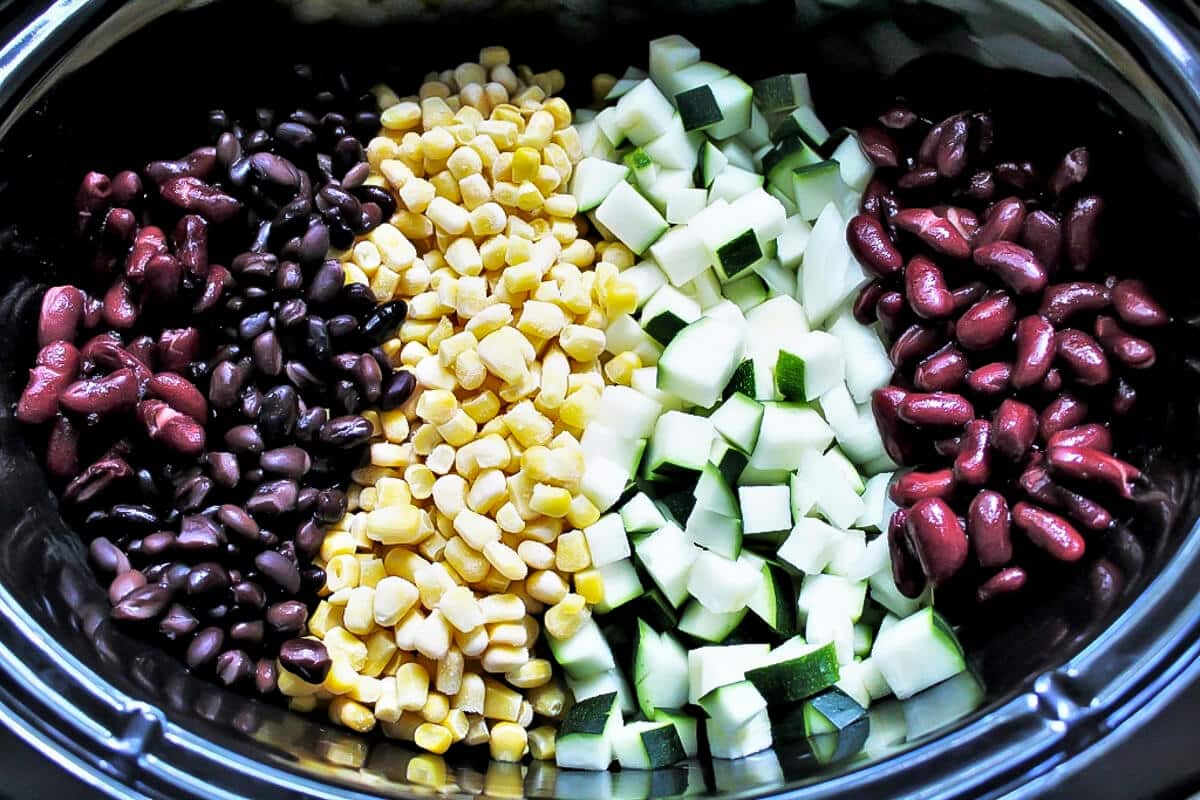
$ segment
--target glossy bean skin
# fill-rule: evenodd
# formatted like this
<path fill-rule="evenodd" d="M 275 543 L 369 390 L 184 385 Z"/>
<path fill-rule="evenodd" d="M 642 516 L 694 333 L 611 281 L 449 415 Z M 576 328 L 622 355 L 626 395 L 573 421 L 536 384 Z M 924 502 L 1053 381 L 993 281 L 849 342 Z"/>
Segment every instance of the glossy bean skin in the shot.
<path fill-rule="evenodd" d="M 1113 448 L 1112 432 L 1106 426 L 1096 423 L 1088 423 L 1058 431 L 1046 439 L 1047 448 L 1062 446 L 1092 448 L 1111 455 Z"/>
<path fill-rule="evenodd" d="M 1113 306 L 1121 320 L 1127 324 L 1137 327 L 1157 327 L 1165 325 L 1170 321 L 1170 317 L 1151 295 L 1143 283 L 1137 280 L 1120 280 L 1112 288 L 1112 300 Z"/>
<path fill-rule="evenodd" d="M 1059 445 L 1048 449 L 1046 453 L 1047 464 L 1051 474 L 1083 483 L 1095 483 L 1106 487 L 1127 499 L 1132 497 L 1132 484 L 1142 476 L 1137 468 L 1109 454 L 1095 448 Z"/>
<path fill-rule="evenodd" d="M 906 525 L 907 539 L 929 583 L 935 587 L 948 581 L 965 563 L 968 553 L 968 544 L 966 534 L 957 517 L 947 503 L 940 498 L 928 498 L 917 501 L 908 511 Z"/>
<path fill-rule="evenodd" d="M 1042 291 L 1047 284 L 1048 276 L 1045 268 L 1032 251 L 1012 242 L 1000 240 L 977 247 L 971 255 L 975 263 L 993 273 L 1013 291 L 1018 294 L 1030 294 Z"/>
<path fill-rule="evenodd" d="M 1112 371 L 1108 359 L 1100 345 L 1087 333 L 1074 329 L 1065 329 L 1057 333 L 1055 345 L 1058 360 L 1064 363 L 1077 381 L 1086 386 L 1098 386 L 1106 383 L 1112 378 Z"/>
<path fill-rule="evenodd" d="M 150 382 L 148 388 L 149 396 L 165 401 L 174 409 L 198 421 L 204 421 L 208 414 L 208 406 L 203 394 L 191 383 L 178 374 L 166 372 L 156 374 Z"/>
<path fill-rule="evenodd" d="M 980 566 L 986 568 L 1003 566 L 1011 561 L 1013 552 L 1010 529 L 1011 525 L 1011 517 L 1007 500 L 999 492 L 992 490 L 983 490 L 976 495 L 969 507 L 967 528 L 975 557 Z"/>
<path fill-rule="evenodd" d="M 976 593 L 976 601 L 982 604 L 1004 596 L 1017 593 L 1025 586 L 1028 576 L 1024 569 L 1018 566 L 1012 566 L 1002 570 L 981 584 Z"/>
<path fill-rule="evenodd" d="M 1012 365 L 1004 362 L 992 362 L 972 370 L 967 377 L 967 384 L 975 393 L 987 396 L 1000 394 L 1008 390 L 1011 383 Z"/>
<path fill-rule="evenodd" d="M 859 132 L 859 141 L 862 151 L 876 167 L 897 167 L 900 159 L 900 151 L 895 141 L 884 127 L 879 125 L 869 124 L 862 127 Z"/>
<path fill-rule="evenodd" d="M 1154 347 L 1147 341 L 1124 332 L 1115 319 L 1102 315 L 1096 318 L 1094 329 L 1095 336 L 1105 350 L 1117 360 L 1131 369 L 1148 369 L 1156 363 L 1156 353 Z"/>
<path fill-rule="evenodd" d="M 1056 356 L 1056 343 L 1054 326 L 1041 315 L 1033 315 L 1021 319 L 1017 325 L 1015 339 L 1016 353 L 1011 381 L 1014 388 L 1021 390 L 1040 384 L 1047 377 Z"/>
<path fill-rule="evenodd" d="M 1017 241 L 1022 231 L 1026 215 L 1025 203 L 1016 197 L 1009 197 L 998 201 L 989 209 L 984 222 L 974 240 L 976 247 L 999 241 Z"/>
<path fill-rule="evenodd" d="M 956 338 L 963 348 L 970 350 L 986 350 L 999 344 L 1008 336 L 1016 320 L 1016 306 L 1011 296 L 1001 292 L 993 292 L 970 307 L 958 320 L 956 326 Z"/>
<path fill-rule="evenodd" d="M 901 368 L 913 361 L 921 359 L 937 350 L 944 343 L 945 338 L 941 331 L 931 326 L 914 324 L 898 336 L 889 351 L 889 356 L 895 366 Z"/>
<path fill-rule="evenodd" d="M 1026 215 L 1019 241 L 1034 254 L 1038 261 L 1045 266 L 1048 271 L 1053 272 L 1059 265 L 1063 248 L 1063 233 L 1062 224 L 1058 217 L 1044 210 L 1038 210 Z"/>
<path fill-rule="evenodd" d="M 1051 401 L 1043 410 L 1039 416 L 1039 432 L 1042 439 L 1046 441 L 1060 431 L 1080 425 L 1084 423 L 1089 412 L 1089 408 L 1086 402 L 1071 394 L 1063 394 Z"/>
<path fill-rule="evenodd" d="M 62 394 L 74 381 L 79 369 L 81 358 L 79 350 L 67 341 L 57 341 L 43 346 L 37 356 L 34 367 L 30 371 L 30 378 L 17 404 L 16 417 L 23 422 L 33 424 L 47 422 L 57 414 Z"/>
<path fill-rule="evenodd" d="M 1055 490 L 1058 500 L 1058 504 L 1072 520 L 1087 529 L 1093 531 L 1103 531 L 1109 529 L 1112 525 L 1114 520 L 1110 512 L 1099 503 L 1085 496 L 1062 486 L 1056 486 Z"/>
<path fill-rule="evenodd" d="M 908 512 L 904 509 L 897 509 L 889 519 L 887 533 L 889 550 L 893 579 L 901 593 L 910 598 L 919 597 L 926 587 L 926 580 L 921 567 L 911 549 L 907 534 L 906 525 Z"/>
<path fill-rule="evenodd" d="M 946 345 L 942 349 L 920 361 L 914 372 L 914 385 L 919 389 L 926 392 L 949 391 L 957 389 L 965 379 L 969 368 L 968 362 L 964 354 L 953 345 Z"/>
<path fill-rule="evenodd" d="M 947 220 L 930 209 L 902 209 L 891 220 L 899 228 L 914 235 L 936 252 L 957 259 L 965 259 L 971 255 L 970 245 L 958 230 Z"/>
<path fill-rule="evenodd" d="M 1076 272 L 1085 270 L 1093 263 L 1098 246 L 1098 237 L 1100 218 L 1103 212 L 1104 202 L 1097 196 L 1084 196 L 1076 201 L 1066 218 L 1064 228 L 1064 244 L 1069 263 Z"/>
<path fill-rule="evenodd" d="M 138 389 L 135 375 L 131 369 L 123 368 L 101 378 L 83 379 L 70 384 L 60 394 L 59 401 L 63 408 L 81 415 L 97 414 L 102 416 L 133 407 L 138 397 Z"/>
<path fill-rule="evenodd" d="M 1019 462 L 1036 440 L 1038 428 L 1038 414 L 1030 405 L 1008 398 L 1001 403 L 994 417 L 991 434 L 991 446 L 1011 461 Z"/>
<path fill-rule="evenodd" d="M 887 231 L 878 219 L 866 214 L 859 214 L 851 219 L 847 228 L 847 239 L 851 249 L 860 262 L 878 276 L 886 276 L 900 271 L 904 265 L 903 259 L 888 235 Z"/>
<path fill-rule="evenodd" d="M 86 298 L 83 292 L 75 286 L 53 286 L 43 295 L 37 331 L 38 347 L 44 347 L 55 341 L 75 342 L 78 329 L 83 322 Z"/>
<path fill-rule="evenodd" d="M 1084 554 L 1086 546 L 1082 537 L 1069 522 L 1057 515 L 1029 503 L 1019 502 L 1012 509 L 1013 521 L 1031 542 L 1051 556 L 1061 561 L 1070 562 L 1078 561 Z"/>
<path fill-rule="evenodd" d="M 1055 284 L 1047 287 L 1038 312 L 1054 325 L 1062 325 L 1075 314 L 1095 312 L 1107 309 L 1112 303 L 1111 290 L 1102 284 L 1093 282 L 1078 281 Z"/>
<path fill-rule="evenodd" d="M 991 475 L 991 456 L 990 445 L 992 424 L 984 419 L 973 419 L 965 425 L 958 452 L 953 461 L 953 474 L 957 482 L 964 484 L 978 486 L 986 484 Z"/>
<path fill-rule="evenodd" d="M 902 426 L 898 410 L 908 393 L 896 386 L 888 386 L 879 389 L 872 393 L 871 404 L 872 412 L 881 433 L 885 449 L 890 457 L 898 463 L 906 463 L 912 450 L 911 433 Z"/>
<path fill-rule="evenodd" d="M 898 406 L 897 413 L 901 420 L 915 426 L 946 427 L 961 427 L 974 418 L 974 409 L 971 403 L 962 395 L 946 392 L 907 394 Z"/>
<path fill-rule="evenodd" d="M 916 256 L 908 263 L 904 274 L 906 298 L 910 306 L 917 315 L 925 319 L 932 319 L 948 316 L 954 309 L 954 299 L 948 288 L 942 271 L 930 260 L 921 256 Z"/>
<path fill-rule="evenodd" d="M 889 491 L 892 501 L 901 506 L 909 506 L 921 499 L 936 497 L 946 499 L 953 495 L 956 485 L 955 475 L 950 469 L 945 469 L 932 472 L 908 471 L 891 484 Z"/>

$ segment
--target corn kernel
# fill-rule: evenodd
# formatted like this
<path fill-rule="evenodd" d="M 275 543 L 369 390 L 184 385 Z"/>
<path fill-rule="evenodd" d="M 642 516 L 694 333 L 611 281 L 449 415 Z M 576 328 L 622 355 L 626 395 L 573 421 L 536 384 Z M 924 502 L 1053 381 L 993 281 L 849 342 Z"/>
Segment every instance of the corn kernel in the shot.
<path fill-rule="evenodd" d="M 520 705 L 523 700 L 522 696 L 512 689 L 492 679 L 484 679 L 486 689 L 483 709 L 482 713 L 486 718 L 514 722 L 519 718 L 520 710 Z"/>
<path fill-rule="evenodd" d="M 569 588 L 565 580 L 556 572 L 549 570 L 539 570 L 529 575 L 525 582 L 525 591 L 531 597 L 541 602 L 552 605 L 562 600 L 568 593 Z"/>
<path fill-rule="evenodd" d="M 376 726 L 376 718 L 364 705 L 348 698 L 337 697 L 330 703 L 329 714 L 331 720 L 360 733 L 367 733 Z"/>
<path fill-rule="evenodd" d="M 493 760 L 501 762 L 515 763 L 520 761 L 524 755 L 527 743 L 527 735 L 525 729 L 513 722 L 501 721 L 492 726 L 489 744 L 489 752 Z"/>
<path fill-rule="evenodd" d="M 417 711 L 424 707 L 428 697 L 429 689 L 429 674 L 425 667 L 415 662 L 409 662 L 401 666 L 397 672 L 395 679 L 397 690 L 397 703 L 402 710 Z"/>
<path fill-rule="evenodd" d="M 566 707 L 566 694 L 561 685 L 555 682 L 550 682 L 541 686 L 530 689 L 528 693 L 528 700 L 537 714 L 553 719 L 560 717 Z"/>
<path fill-rule="evenodd" d="M 414 734 L 414 742 L 420 747 L 434 754 L 440 754 L 445 753 L 453 742 L 453 737 L 450 731 L 443 726 L 426 722 L 418 726 Z"/>
<path fill-rule="evenodd" d="M 423 537 L 419 530 L 419 511 L 415 506 L 408 505 L 404 506 L 392 506 L 377 508 L 367 514 L 367 534 L 370 539 L 387 545 L 415 543 Z"/>
<path fill-rule="evenodd" d="M 443 721 L 449 710 L 449 700 L 445 695 L 439 692 L 429 692 L 425 703 L 418 713 L 428 722 L 437 724 Z"/>
<path fill-rule="evenodd" d="M 584 534 L 581 530 L 573 530 L 560 536 L 556 543 L 556 566 L 558 570 L 572 573 L 581 571 L 591 565 L 591 559 Z"/>

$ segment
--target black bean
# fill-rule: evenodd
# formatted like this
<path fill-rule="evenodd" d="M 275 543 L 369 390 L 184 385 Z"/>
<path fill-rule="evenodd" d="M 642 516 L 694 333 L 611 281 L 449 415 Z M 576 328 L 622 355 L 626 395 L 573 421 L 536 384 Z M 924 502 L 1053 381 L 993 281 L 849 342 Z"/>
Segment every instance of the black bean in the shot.
<path fill-rule="evenodd" d="M 245 147 L 248 152 L 253 153 L 264 150 L 271 145 L 271 136 L 267 131 L 257 130 L 251 133 L 245 140 Z"/>
<path fill-rule="evenodd" d="M 112 521 L 121 523 L 123 528 L 138 531 L 157 528 L 161 522 L 160 517 L 148 506 L 140 504 L 114 504 L 109 511 L 109 516 Z"/>
<path fill-rule="evenodd" d="M 256 540 L 259 533 L 259 525 L 245 510 L 239 506 L 231 504 L 225 504 L 219 507 L 216 516 L 219 522 L 241 537 L 250 540 Z"/>
<path fill-rule="evenodd" d="M 243 476 L 247 482 L 256 483 L 262 480 L 264 474 L 261 468 L 251 468 L 253 469 L 246 470 Z"/>
<path fill-rule="evenodd" d="M 299 184 L 299 171 L 292 162 L 275 154 L 263 152 L 257 153 L 250 157 L 251 168 L 256 177 L 265 182 L 284 188 L 295 189 Z"/>
<path fill-rule="evenodd" d="M 338 380 L 335 386 L 335 398 L 340 409 L 347 414 L 355 414 L 362 408 L 363 404 L 362 398 L 354 382 L 350 380 Z"/>
<path fill-rule="evenodd" d="M 349 190 L 361 186 L 370 175 L 370 165 L 366 162 L 359 162 L 345 172 L 341 180 L 342 189 Z M 363 210 L 365 211 L 367 205 L 363 204 Z"/>
<path fill-rule="evenodd" d="M 216 151 L 217 157 L 220 163 L 227 168 L 241 157 L 242 153 L 242 149 L 241 144 L 233 134 L 226 131 L 221 133 L 216 146 Z"/>
<path fill-rule="evenodd" d="M 319 362 L 327 361 L 331 354 L 331 344 L 329 334 L 323 318 L 310 316 L 307 321 L 304 331 L 304 345 L 311 357 Z"/>
<path fill-rule="evenodd" d="M 254 674 L 254 681 L 256 690 L 261 694 L 270 694 L 276 690 L 278 683 L 278 672 L 274 659 L 262 658 L 256 664 Z"/>
<path fill-rule="evenodd" d="M 111 603 L 118 604 L 133 591 L 146 585 L 149 581 L 142 572 L 134 569 L 127 569 L 116 576 L 109 585 L 108 596 Z"/>
<path fill-rule="evenodd" d="M 294 388 L 285 384 L 271 388 L 264 395 L 258 422 L 263 435 L 268 441 L 277 442 L 292 434 L 299 414 L 298 396 Z"/>
<path fill-rule="evenodd" d="M 220 627 L 209 627 L 200 631 L 188 646 L 185 656 L 185 661 L 190 668 L 196 669 L 212 661 L 217 655 L 223 646 L 225 638 L 225 633 Z"/>
<path fill-rule="evenodd" d="M 322 521 L 331 523 L 340 520 L 346 513 L 348 502 L 345 492 L 339 489 L 323 489 L 318 497 L 317 510 L 317 518 Z"/>
<path fill-rule="evenodd" d="M 326 321 L 326 325 L 329 335 L 336 338 L 345 337 L 355 332 L 358 328 L 358 320 L 353 316 L 349 314 L 334 315 Z"/>
<path fill-rule="evenodd" d="M 307 389 L 321 386 L 322 382 L 311 369 L 304 364 L 298 361 L 287 361 L 284 366 L 284 371 L 290 382 L 296 387 L 300 389 Z"/>
<path fill-rule="evenodd" d="M 258 584 L 246 581 L 240 581 L 232 587 L 232 592 L 235 603 L 241 606 L 256 609 L 264 608 L 266 601 L 266 594 Z"/>
<path fill-rule="evenodd" d="M 296 151 L 306 151 L 316 144 L 317 137 L 310 126 L 293 121 L 286 121 L 277 125 L 274 132 L 277 140 Z"/>
<path fill-rule="evenodd" d="M 381 344 L 393 335 L 395 331 L 403 321 L 407 312 L 407 305 L 402 299 L 379 305 L 364 322 L 361 328 L 362 334 L 373 344 Z"/>
<path fill-rule="evenodd" d="M 170 594 L 168 590 L 156 584 L 148 584 L 133 590 L 127 594 L 117 603 L 112 612 L 112 617 L 117 620 L 138 622 L 151 620 L 161 614 L 170 598 Z"/>
<path fill-rule="evenodd" d="M 246 502 L 246 510 L 253 515 L 279 515 L 295 510 L 299 488 L 295 481 L 284 479 L 264 482 L 257 487 L 251 497 Z"/>
<path fill-rule="evenodd" d="M 324 223 L 318 220 L 311 223 L 300 239 L 295 249 L 295 255 L 300 262 L 306 265 L 314 265 L 320 262 L 326 255 L 330 248 L 331 240 L 329 227 Z"/>
<path fill-rule="evenodd" d="M 173 641 L 190 634 L 194 632 L 199 625 L 199 620 L 185 607 L 177 603 L 171 605 L 159 623 L 159 632 L 169 640 Z"/>
<path fill-rule="evenodd" d="M 324 529 L 314 520 L 310 519 L 302 522 L 297 528 L 294 539 L 294 543 L 298 553 L 304 560 L 311 560 L 319 553 L 324 536 Z"/>
<path fill-rule="evenodd" d="M 319 498 L 320 490 L 314 487 L 304 487 L 299 491 L 296 507 L 297 513 L 307 513 L 313 510 Z"/>
<path fill-rule="evenodd" d="M 265 626 L 263 620 L 256 620 L 236 623 L 230 628 L 230 638 L 236 641 L 248 643 L 256 644 L 262 641 L 265 630 Z"/>
<path fill-rule="evenodd" d="M 229 181 L 236 187 L 242 187 L 247 183 L 251 175 L 251 168 L 249 159 L 243 155 L 231 163 L 228 170 Z"/>
<path fill-rule="evenodd" d="M 240 338 L 247 341 L 251 340 L 258 336 L 269 328 L 271 320 L 271 315 L 269 311 L 260 311 L 248 315 L 241 320 L 238 326 L 238 333 Z"/>
<path fill-rule="evenodd" d="M 176 538 L 175 534 L 169 531 L 160 531 L 144 537 L 143 542 L 143 553 L 149 557 L 156 557 L 161 555 L 173 548 L 176 542 Z"/>
<path fill-rule="evenodd" d="M 301 578 L 299 569 L 296 564 L 281 553 L 271 550 L 267 550 L 255 557 L 255 564 L 264 575 L 278 586 L 292 595 L 299 591 Z"/>
<path fill-rule="evenodd" d="M 369 403 L 375 403 L 382 394 L 382 372 L 376 359 L 371 354 L 363 354 L 357 360 L 352 372 L 364 398 Z"/>
<path fill-rule="evenodd" d="M 311 442 L 316 440 L 322 427 L 328 419 L 328 413 L 324 408 L 316 407 L 306 411 L 298 417 L 295 427 L 295 434 L 297 439 L 302 442 Z"/>
<path fill-rule="evenodd" d="M 310 639 L 292 639 L 282 643 L 279 654 L 279 660 L 282 667 L 308 683 L 320 684 L 327 677 L 332 661 L 324 643 Z"/>
<path fill-rule="evenodd" d="M 344 269 L 340 261 L 332 259 L 324 262 L 316 272 L 308 288 L 306 296 L 309 302 L 321 304 L 330 302 L 337 297 L 344 284 Z"/>
<path fill-rule="evenodd" d="M 203 475 L 195 475 L 182 482 L 176 489 L 174 493 L 175 506 L 182 511 L 192 511 L 197 510 L 203 506 L 214 487 L 213 479 Z"/>
<path fill-rule="evenodd" d="M 226 488 L 231 488 L 239 482 L 240 474 L 237 458 L 233 453 L 221 451 L 211 451 L 205 454 L 205 460 L 209 467 L 209 473 L 215 483 Z"/>
<path fill-rule="evenodd" d="M 415 376 L 407 370 L 399 370 L 394 373 L 381 394 L 379 401 L 380 407 L 385 411 L 397 408 L 405 404 L 411 396 L 416 386 Z"/>
<path fill-rule="evenodd" d="M 272 605 L 267 608 L 265 618 L 266 622 L 277 633 L 281 635 L 292 636 L 300 634 L 303 630 L 307 619 L 308 613 L 307 607 L 301 602 L 294 600 L 287 600 Z"/>
<path fill-rule="evenodd" d="M 297 479 L 303 476 L 311 467 L 311 458 L 305 450 L 295 446 L 290 446 L 266 451 L 260 455 L 259 464 L 263 470 L 283 475 L 287 477 Z"/>
<path fill-rule="evenodd" d="M 362 146 L 358 139 L 348 136 L 338 140 L 334 148 L 333 157 L 335 172 L 339 176 L 358 164 L 365 162 L 365 154 Z M 339 124 L 344 126 L 346 121 L 344 116 Z"/>
<path fill-rule="evenodd" d="M 229 268 L 240 278 L 245 278 L 253 280 L 265 280 L 271 278 L 278 268 L 278 257 L 271 253 L 248 251 L 240 254 L 233 259 Z"/>
<path fill-rule="evenodd" d="M 362 444 L 369 440 L 373 430 L 370 422 L 361 416 L 353 415 L 332 418 L 322 426 L 319 439 L 322 443 L 345 449 Z"/>
<path fill-rule="evenodd" d="M 129 567 L 129 562 L 127 557 L 118 547 L 105 537 L 98 537 L 92 541 L 89 547 L 89 554 L 93 563 L 100 572 L 112 575 L 127 571 Z"/>
<path fill-rule="evenodd" d="M 371 289 L 366 285 L 354 282 L 343 286 L 340 291 L 337 302 L 338 308 L 346 313 L 352 314 L 362 322 L 375 311 L 377 302 Z"/>
<path fill-rule="evenodd" d="M 213 407 L 219 409 L 228 409 L 233 408 L 237 401 L 243 383 L 246 377 L 240 369 L 232 361 L 224 360 L 217 364 L 213 369 L 208 392 L 208 398 Z"/>
<path fill-rule="evenodd" d="M 166 588 L 174 595 L 186 588 L 187 579 L 190 573 L 190 568 L 187 564 L 181 563 L 169 564 L 157 581 L 158 583 Z"/>
<path fill-rule="evenodd" d="M 224 436 L 225 444 L 236 454 L 259 453 L 264 449 L 264 442 L 259 430 L 252 425 L 245 424 L 231 427 Z"/>
<path fill-rule="evenodd" d="M 252 345 L 254 364 L 260 372 L 266 375 L 273 376 L 280 374 L 283 364 L 283 353 L 277 336 L 274 331 L 269 330 L 262 333 L 255 338 Z"/>
<path fill-rule="evenodd" d="M 391 193 L 382 187 L 370 185 L 362 185 L 352 189 L 352 193 L 364 203 L 373 203 L 380 207 L 384 217 L 391 217 L 397 209 L 395 198 Z"/>
<path fill-rule="evenodd" d="M 230 583 L 228 574 L 222 565 L 216 562 L 204 562 L 192 568 L 187 578 L 186 590 L 189 595 L 202 595 L 222 591 L 228 588 Z"/>
<path fill-rule="evenodd" d="M 256 420 L 261 412 L 263 400 L 263 394 L 257 387 L 252 386 L 244 390 L 241 399 L 241 412 L 243 417 L 250 420 Z"/>
<path fill-rule="evenodd" d="M 294 298 L 286 301 L 281 304 L 277 312 L 277 321 L 279 325 L 285 328 L 289 328 L 304 320 L 307 314 L 307 306 L 304 300 L 298 298 Z"/>
<path fill-rule="evenodd" d="M 182 517 L 177 543 L 180 549 L 187 551 L 196 551 L 201 552 L 218 550 L 222 542 L 221 532 L 217 524 L 205 516 L 197 515 L 190 515 Z"/>
<path fill-rule="evenodd" d="M 276 273 L 276 289 L 281 292 L 293 292 L 298 291 L 302 288 L 304 280 L 302 269 L 299 264 L 293 261 L 282 261 Z"/>
<path fill-rule="evenodd" d="M 348 372 L 352 370 L 357 363 L 358 359 L 357 354 L 350 352 L 337 354 L 331 359 L 331 363 L 334 368 L 343 372 Z"/>

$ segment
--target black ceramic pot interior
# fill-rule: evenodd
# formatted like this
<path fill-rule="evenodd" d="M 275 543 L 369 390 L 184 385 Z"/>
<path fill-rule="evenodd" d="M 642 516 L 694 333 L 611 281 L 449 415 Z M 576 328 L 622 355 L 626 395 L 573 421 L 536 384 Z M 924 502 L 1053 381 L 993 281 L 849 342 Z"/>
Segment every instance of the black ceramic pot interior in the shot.
<path fill-rule="evenodd" d="M 71 199 L 85 170 L 113 171 L 180 154 L 206 138 L 205 110 L 218 106 L 242 114 L 261 101 L 281 102 L 292 63 L 300 62 L 413 91 L 427 70 L 455 66 L 487 44 L 506 44 L 520 64 L 565 70 L 571 102 L 587 103 L 591 74 L 643 63 L 649 38 L 678 31 L 695 40 L 708 58 L 750 78 L 797 70 L 810 73 L 818 111 L 830 126 L 860 124 L 899 93 L 931 117 L 967 107 L 995 110 L 1003 146 L 1051 159 L 1073 146 L 1088 145 L 1109 207 L 1104 236 L 1107 269 L 1146 280 L 1179 322 L 1162 341 L 1160 380 L 1147 386 L 1121 443 L 1154 479 L 1116 532 L 1089 540 L 1089 559 L 1021 607 L 990 615 L 950 602 L 988 696 L 976 718 L 1026 690 L 1037 673 L 1072 656 L 1110 622 L 1174 553 L 1196 519 L 1197 339 L 1189 321 L 1200 309 L 1200 275 L 1186 257 L 1197 250 L 1195 166 L 1172 135 L 1158 97 L 1139 93 L 1096 55 L 1063 33 L 1058 13 L 983 1 L 964 14 L 939 5 L 878 0 L 846 5 L 775 2 L 446 4 L 438 16 L 396 19 L 360 28 L 335 19 L 299 25 L 282 4 L 239 0 L 174 11 L 175 3 L 108 3 L 82 36 L 87 49 L 24 79 L 36 98 L 8 119 L 0 150 L 0 471 L 0 585 L 9 603 L 27 612 L 31 645 L 17 654 L 68 695 L 76 723 L 87 717 L 136 751 L 150 734 L 131 724 L 126 697 L 163 709 L 168 721 L 252 761 L 293 768 L 361 791 L 405 793 L 408 747 L 338 731 L 325 723 L 211 687 L 115 629 L 107 619 L 108 603 L 86 564 L 83 545 L 61 520 L 37 458 L 43 443 L 19 430 L 9 413 L 34 352 L 32 329 L 40 288 L 83 270 L 70 244 Z M 630 782 L 622 795 L 677 794 L 681 784 L 716 793 L 761 789 L 853 770 L 861 761 L 823 767 L 802 747 L 779 749 L 778 772 L 683 770 L 641 790 Z M 566 797 L 602 794 L 612 778 L 558 777 L 557 789 L 545 790 L 543 770 L 530 770 L 522 791 Z M 482 786 L 487 762 L 479 754 L 450 760 L 461 789 Z M 252 785 L 232 774 L 209 776 L 234 791 Z M 167 741 L 165 752 L 188 770 L 184 747 Z M 54 667 L 57 647 L 71 656 L 71 675 Z M 1098 559 L 1117 577 L 1107 585 L 1096 580 Z M 128 765 L 120 755 L 107 762 L 118 777 Z"/>

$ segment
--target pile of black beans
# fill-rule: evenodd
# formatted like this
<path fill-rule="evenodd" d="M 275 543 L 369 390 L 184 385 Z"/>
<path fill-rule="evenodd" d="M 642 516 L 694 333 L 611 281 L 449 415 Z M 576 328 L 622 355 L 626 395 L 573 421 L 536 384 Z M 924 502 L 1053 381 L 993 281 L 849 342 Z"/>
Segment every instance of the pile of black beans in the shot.
<path fill-rule="evenodd" d="M 258 108 L 241 120 L 221 109 L 209 112 L 210 143 L 176 160 L 151 161 L 142 170 L 86 174 L 77 193 L 75 227 L 87 265 L 74 285 L 52 286 L 44 296 L 38 327 L 39 354 L 16 413 L 45 444 L 46 468 L 61 489 L 63 516 L 85 536 L 95 569 L 107 582 L 113 618 L 176 653 L 195 671 L 266 694 L 276 688 L 276 658 L 308 680 L 322 680 L 330 663 L 322 644 L 301 638 L 325 573 L 312 564 L 328 524 L 343 518 L 348 503 L 342 482 L 359 463 L 373 425 L 358 412 L 384 396 L 401 403 L 414 387 L 411 373 L 394 370 L 380 347 L 407 313 L 403 302 L 379 302 L 367 286 L 345 283 L 342 264 L 328 255 L 391 217 L 396 203 L 389 191 L 363 184 L 369 170 L 362 145 L 380 129 L 374 98 L 339 76 L 331 90 L 320 89 L 307 68 L 297 67 L 297 78 L 308 87 L 304 108 Z"/>

